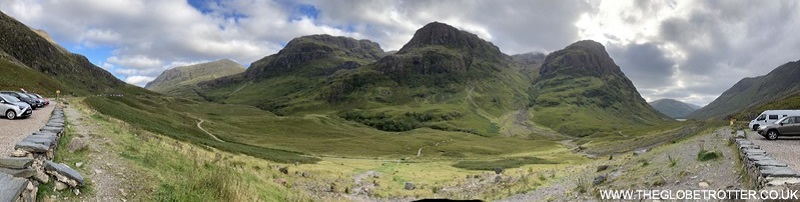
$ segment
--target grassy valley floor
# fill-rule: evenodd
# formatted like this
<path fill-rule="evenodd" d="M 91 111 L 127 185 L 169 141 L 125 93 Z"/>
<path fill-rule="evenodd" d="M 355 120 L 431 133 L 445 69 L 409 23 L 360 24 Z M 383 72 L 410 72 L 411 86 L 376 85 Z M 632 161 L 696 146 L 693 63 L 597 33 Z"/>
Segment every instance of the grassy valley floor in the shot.
<path fill-rule="evenodd" d="M 314 115 L 281 117 L 247 106 L 188 102 L 167 107 L 163 103 L 175 103 L 165 98 L 135 100 L 119 98 L 94 97 L 72 99 L 70 107 L 80 114 L 80 126 L 94 126 L 75 134 L 99 145 L 81 153 L 71 154 L 59 151 L 65 163 L 85 163 L 78 170 L 93 182 L 83 195 L 76 197 L 68 192 L 45 193 L 41 196 L 79 200 L 90 198 L 118 198 L 130 200 L 149 200 L 294 201 L 300 200 L 337 201 L 389 199 L 405 200 L 422 198 L 499 199 L 545 189 L 574 178 L 576 172 L 602 162 L 585 154 L 593 150 L 622 151 L 606 145 L 616 145 L 626 140 L 597 135 L 589 141 L 575 140 L 576 148 L 560 144 L 558 139 L 530 139 L 515 137 L 485 137 L 471 134 L 422 129 L 393 133 L 376 130 L 326 115 Z M 651 128 L 651 132 L 620 131 L 630 137 L 652 137 L 674 132 L 694 123 L 676 123 Z M 203 119 L 202 128 L 225 142 L 217 141 L 196 126 Z M 109 191 L 103 191 L 105 186 L 118 187 Z M 695 164 L 687 160 L 686 165 Z"/>

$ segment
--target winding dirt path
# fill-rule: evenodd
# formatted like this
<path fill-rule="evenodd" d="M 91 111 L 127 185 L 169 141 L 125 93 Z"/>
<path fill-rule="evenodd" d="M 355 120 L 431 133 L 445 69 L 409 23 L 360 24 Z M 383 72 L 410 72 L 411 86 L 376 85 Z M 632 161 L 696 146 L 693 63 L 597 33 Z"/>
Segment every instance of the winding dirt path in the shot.
<path fill-rule="evenodd" d="M 208 131 L 204 129 L 201 125 L 204 121 L 203 119 L 199 119 L 198 117 L 197 127 L 201 130 L 203 131 L 211 137 L 217 141 L 221 142 L 225 142 L 214 135 Z"/>

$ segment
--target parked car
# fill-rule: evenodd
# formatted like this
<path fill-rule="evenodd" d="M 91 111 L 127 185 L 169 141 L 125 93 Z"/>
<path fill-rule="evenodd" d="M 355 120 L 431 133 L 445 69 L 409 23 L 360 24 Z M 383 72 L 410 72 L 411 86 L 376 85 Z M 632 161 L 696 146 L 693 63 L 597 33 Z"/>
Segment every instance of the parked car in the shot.
<path fill-rule="evenodd" d="M 796 136 L 800 135 L 800 116 L 788 116 L 782 118 L 775 122 L 771 125 L 763 126 L 758 127 L 758 133 L 766 138 L 770 140 L 774 140 L 781 136 Z"/>
<path fill-rule="evenodd" d="M 31 98 L 23 93 L 19 92 L 9 91 L 0 91 L 0 94 L 4 94 L 12 96 L 24 102 L 28 103 L 33 110 L 35 110 L 37 107 L 38 106 L 35 99 Z"/>
<path fill-rule="evenodd" d="M 33 99 L 36 103 L 36 107 L 39 108 L 43 107 L 45 106 L 45 102 L 44 99 L 39 98 L 33 95 L 28 93 L 25 93 L 23 94 Z"/>
<path fill-rule="evenodd" d="M 28 117 L 32 115 L 32 110 L 29 104 L 22 101 L 10 95 L 4 94 L 0 94 L 0 112 L 2 112 L 5 117 L 11 120 L 20 117 Z"/>
<path fill-rule="evenodd" d="M 750 121 L 749 126 L 752 130 L 756 131 L 761 126 L 766 126 L 771 125 L 781 118 L 789 116 L 800 116 L 800 110 L 766 110 L 754 119 Z"/>
<path fill-rule="evenodd" d="M 38 94 L 34 93 L 31 95 L 33 95 L 44 101 L 44 105 L 48 105 L 50 104 L 50 100 L 45 98 L 42 96 Z"/>

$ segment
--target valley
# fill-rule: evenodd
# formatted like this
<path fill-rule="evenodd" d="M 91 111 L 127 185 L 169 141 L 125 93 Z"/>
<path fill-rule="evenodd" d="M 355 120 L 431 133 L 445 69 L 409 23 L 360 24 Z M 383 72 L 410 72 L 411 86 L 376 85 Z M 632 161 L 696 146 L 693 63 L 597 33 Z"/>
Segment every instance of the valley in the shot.
<path fill-rule="evenodd" d="M 128 61 L 115 56 L 131 49 L 93 50 L 112 58 L 100 63 L 62 47 L 50 35 L 5 14 L 0 15 L 0 90 L 41 92 L 44 96 L 61 98 L 52 105 L 64 110 L 63 135 L 37 156 L 27 153 L 14 157 L 53 160 L 85 177 L 86 185 L 65 187 L 69 179 L 43 180 L 35 176 L 5 178 L 5 166 L 0 179 L 25 180 L 35 201 L 409 201 L 435 198 L 502 201 L 604 201 L 603 190 L 676 190 L 777 189 L 800 184 L 764 185 L 776 178 L 748 161 L 751 152 L 765 157 L 768 151 L 794 162 L 785 163 L 794 167 L 799 164 L 783 148 L 794 144 L 770 142 L 742 129 L 753 116 L 764 110 L 800 108 L 800 61 L 790 61 L 761 76 L 743 78 L 711 102 L 707 88 L 688 93 L 710 77 L 664 87 L 641 71 L 659 69 L 660 77 L 676 79 L 678 64 L 654 60 L 666 59 L 698 60 L 681 54 L 660 52 L 675 49 L 674 44 L 631 44 L 640 48 L 624 54 L 614 37 L 573 40 L 569 43 L 532 48 L 538 52 L 508 54 L 494 43 L 506 37 L 469 26 L 432 21 L 415 28 L 404 24 L 408 38 L 392 36 L 391 50 L 383 47 L 388 37 L 369 39 L 355 31 L 384 32 L 371 27 L 332 26 L 322 31 L 293 31 L 278 44 L 262 43 L 223 49 L 219 43 L 165 50 L 163 58 L 134 57 Z M 23 152 L 13 144 L 44 124 L 38 116 L 27 120 L 0 120 L 5 141 L 0 151 Z M 249 21 L 236 13 L 203 13 L 199 14 L 225 17 L 210 30 Z M 209 52 L 246 55 L 253 62 L 245 67 L 240 57 L 229 59 Z M 1 106 L 23 109 L 25 104 L 9 100 Z M 94 34 L 112 39 L 120 34 L 95 30 Z M 135 48 L 164 47 L 152 42 L 141 42 Z M 210 38 L 226 38 L 243 30 L 232 30 Z M 183 55 L 181 48 L 208 52 Z M 24 201 L 25 194 L 13 192 L 11 197 Z M 752 141 L 768 147 L 763 153 Z M 788 177 L 800 183 L 800 173 Z M 43 166 L 27 164 L 13 169 Z M 688 102 L 710 104 L 701 107 Z"/>

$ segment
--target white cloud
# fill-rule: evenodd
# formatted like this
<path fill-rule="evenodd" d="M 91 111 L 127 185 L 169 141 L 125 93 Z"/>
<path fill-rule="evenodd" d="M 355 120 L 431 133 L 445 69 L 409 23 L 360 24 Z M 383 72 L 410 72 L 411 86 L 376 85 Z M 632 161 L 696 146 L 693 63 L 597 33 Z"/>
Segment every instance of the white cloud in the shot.
<path fill-rule="evenodd" d="M 128 83 L 142 87 L 148 83 L 149 82 L 155 79 L 154 77 L 140 76 L 129 76 L 131 77 L 127 77 L 124 81 Z"/>
<path fill-rule="evenodd" d="M 91 61 L 100 61 L 102 66 L 126 80 L 157 76 L 163 70 L 185 64 L 227 58 L 246 64 L 278 51 L 292 38 L 312 34 L 332 34 L 376 41 L 386 50 L 398 50 L 409 40 L 417 29 L 432 21 L 443 22 L 473 33 L 492 42 L 508 54 L 536 51 L 550 52 L 582 39 L 593 39 L 603 43 L 637 86 L 641 94 L 648 99 L 673 98 L 698 104 L 708 103 L 743 77 L 762 75 L 781 64 L 798 59 L 795 53 L 800 52 L 800 38 L 794 36 L 800 30 L 799 3 L 795 1 L 770 1 L 754 3 L 746 0 L 712 1 L 695 0 L 667 1 L 612 0 L 598 1 L 564 0 L 452 1 L 413 1 L 303 0 L 299 2 L 270 0 L 240 0 L 206 1 L 202 12 L 184 0 L 80 0 L 68 1 L 46 0 L 2 0 L 0 10 L 33 27 L 45 30 L 58 42 L 77 45 L 71 48 L 79 52 L 100 47 L 111 47 L 110 55 L 97 56 L 89 55 Z M 642 44 L 649 44 L 646 55 L 663 54 L 663 58 L 648 61 L 632 50 Z M 310 5 L 319 10 L 317 16 L 306 16 L 298 10 L 300 5 Z"/>

